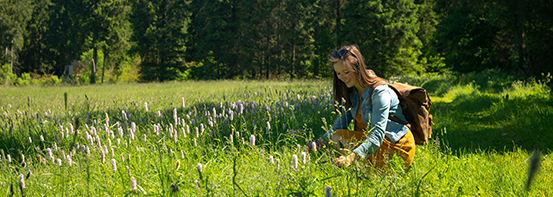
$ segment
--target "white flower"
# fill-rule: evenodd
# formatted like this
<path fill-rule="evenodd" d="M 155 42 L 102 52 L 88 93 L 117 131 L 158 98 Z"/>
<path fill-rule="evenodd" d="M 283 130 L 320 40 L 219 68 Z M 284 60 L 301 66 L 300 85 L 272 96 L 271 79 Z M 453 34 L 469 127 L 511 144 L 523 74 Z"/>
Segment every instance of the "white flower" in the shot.
<path fill-rule="evenodd" d="M 25 189 L 26 188 L 25 185 L 25 178 L 23 174 L 20 174 L 19 177 L 19 181 L 20 187 L 21 189 Z"/>
<path fill-rule="evenodd" d="M 50 158 L 52 158 L 52 152 L 51 148 L 47 148 L 47 156 L 48 160 Z"/>
<path fill-rule="evenodd" d="M 256 136 L 252 135 L 250 137 L 250 144 L 251 146 L 255 146 L 255 137 Z"/>
<path fill-rule="evenodd" d="M 137 185 L 136 180 L 134 177 L 131 177 L 131 186 L 133 190 L 136 190 L 137 189 Z"/>
<path fill-rule="evenodd" d="M 292 161 L 293 169 L 297 171 L 298 167 L 298 158 L 296 154 L 292 155 Z"/>
<path fill-rule="evenodd" d="M 113 172 L 116 172 L 117 171 L 116 160 L 114 159 L 112 159 L 112 168 Z"/>
<path fill-rule="evenodd" d="M 148 107 L 148 103 L 146 102 L 144 103 L 145 111 L 148 112 L 149 112 Z"/>
<path fill-rule="evenodd" d="M 72 164 L 72 159 L 69 154 L 68 156 L 67 154 L 67 160 L 68 166 L 70 166 L 71 168 Z"/>

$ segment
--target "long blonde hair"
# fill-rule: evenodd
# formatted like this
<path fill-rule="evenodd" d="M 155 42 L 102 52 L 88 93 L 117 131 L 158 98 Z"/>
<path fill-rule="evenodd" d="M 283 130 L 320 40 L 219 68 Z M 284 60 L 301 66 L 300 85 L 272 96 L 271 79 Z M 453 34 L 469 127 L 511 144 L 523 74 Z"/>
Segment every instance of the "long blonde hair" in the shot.
<path fill-rule="evenodd" d="M 375 84 L 380 78 L 371 70 L 367 70 L 362 55 L 359 50 L 357 45 L 348 45 L 342 47 L 338 50 L 331 53 L 331 57 L 332 67 L 335 63 L 340 62 L 346 65 L 350 65 L 353 69 L 356 74 L 360 84 L 364 87 L 369 87 Z M 343 105 L 346 109 L 351 108 L 351 101 L 349 97 L 349 94 L 352 89 L 347 87 L 344 82 L 339 79 L 335 71 L 334 70 L 333 85 L 333 93 L 334 101 L 340 105 L 340 106 L 334 106 L 337 111 L 339 107 Z M 340 52 L 343 52 L 346 51 L 342 56 Z M 342 99 L 346 101 L 344 104 L 342 101 Z"/>

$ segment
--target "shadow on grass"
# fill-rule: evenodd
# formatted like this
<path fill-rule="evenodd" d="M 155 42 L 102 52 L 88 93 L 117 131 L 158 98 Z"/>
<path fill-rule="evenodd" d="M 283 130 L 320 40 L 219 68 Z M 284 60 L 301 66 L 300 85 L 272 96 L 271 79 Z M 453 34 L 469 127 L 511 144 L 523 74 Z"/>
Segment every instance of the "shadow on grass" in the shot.
<path fill-rule="evenodd" d="M 486 94 L 479 95 L 463 95 L 459 96 L 449 103 L 443 102 L 434 102 L 434 116 L 434 138 L 441 141 L 442 148 L 451 150 L 453 152 L 458 154 L 462 152 L 473 152 L 483 150 L 492 150 L 498 152 L 511 151 L 518 147 L 530 151 L 537 149 L 541 149 L 547 154 L 551 153 L 553 146 L 550 139 L 553 139 L 553 107 L 550 100 L 546 97 L 532 96 L 528 96 L 524 98 L 509 99 L 497 96 Z"/>

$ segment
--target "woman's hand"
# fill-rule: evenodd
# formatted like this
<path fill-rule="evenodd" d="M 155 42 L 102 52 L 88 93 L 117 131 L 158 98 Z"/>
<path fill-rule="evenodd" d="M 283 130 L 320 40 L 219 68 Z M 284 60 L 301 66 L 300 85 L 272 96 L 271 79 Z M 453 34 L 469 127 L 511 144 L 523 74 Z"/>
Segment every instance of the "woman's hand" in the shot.
<path fill-rule="evenodd" d="M 355 159 L 356 155 L 355 153 L 351 153 L 345 156 L 341 156 L 333 160 L 333 163 L 341 167 L 348 167 Z"/>

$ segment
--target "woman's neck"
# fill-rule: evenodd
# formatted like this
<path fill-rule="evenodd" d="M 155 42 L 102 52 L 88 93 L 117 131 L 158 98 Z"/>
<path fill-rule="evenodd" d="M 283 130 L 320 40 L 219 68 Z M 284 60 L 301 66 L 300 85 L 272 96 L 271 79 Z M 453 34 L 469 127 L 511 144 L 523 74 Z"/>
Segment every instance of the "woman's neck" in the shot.
<path fill-rule="evenodd" d="M 358 95 L 358 96 L 362 96 L 364 89 L 365 88 L 361 85 L 358 84 L 354 86 L 357 91 Z"/>

